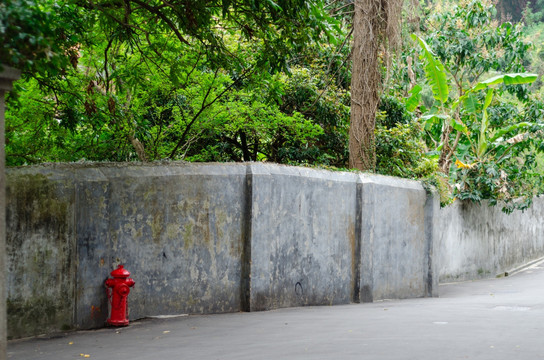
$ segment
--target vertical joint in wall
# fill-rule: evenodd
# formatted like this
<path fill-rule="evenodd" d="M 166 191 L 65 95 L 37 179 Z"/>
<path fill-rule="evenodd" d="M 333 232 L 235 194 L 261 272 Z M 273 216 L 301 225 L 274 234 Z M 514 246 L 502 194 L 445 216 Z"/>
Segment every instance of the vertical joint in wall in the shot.
<path fill-rule="evenodd" d="M 251 310 L 250 305 L 251 283 L 251 234 L 253 191 L 253 176 L 251 166 L 249 163 L 246 167 L 246 174 L 245 185 L 242 208 L 242 243 L 241 266 L 241 294 L 240 298 L 241 302 L 241 311 L 249 312 Z"/>
<path fill-rule="evenodd" d="M 427 267 L 426 290 L 426 296 L 431 297 L 438 297 L 438 270 L 436 264 L 437 258 L 436 260 L 435 250 L 436 246 L 435 241 L 437 238 L 435 222 L 438 216 L 439 202 L 437 192 L 433 190 L 431 192 L 427 191 L 424 213 L 425 238 L 426 248 Z"/>
<path fill-rule="evenodd" d="M 352 302 L 356 303 L 360 303 L 361 300 L 360 295 L 361 267 L 361 247 L 362 225 L 362 213 L 363 201 L 362 197 L 363 185 L 359 177 L 356 186 L 356 203 L 355 216 L 354 237 L 354 241 L 352 245 Z"/>
<path fill-rule="evenodd" d="M 359 181 L 360 190 L 358 193 L 361 208 L 359 209 L 361 219 L 360 224 L 361 230 L 359 239 L 360 243 L 360 262 L 359 266 L 360 272 L 360 302 L 366 303 L 370 303 L 374 301 L 374 243 L 374 233 L 375 213 L 374 207 L 375 205 L 375 189 L 373 183 L 365 182 L 364 184 L 361 177 Z"/>

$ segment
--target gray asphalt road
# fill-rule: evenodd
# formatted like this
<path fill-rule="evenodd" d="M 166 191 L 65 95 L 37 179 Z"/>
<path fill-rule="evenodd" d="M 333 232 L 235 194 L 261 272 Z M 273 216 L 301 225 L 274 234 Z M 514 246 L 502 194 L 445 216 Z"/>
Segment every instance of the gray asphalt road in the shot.
<path fill-rule="evenodd" d="M 499 360 L 544 359 L 544 266 L 541 262 L 513 276 L 505 278 L 441 285 L 439 298 L 432 298 L 386 301 L 369 304 L 355 304 L 342 306 L 294 308 L 265 312 L 182 317 L 167 319 L 148 319 L 132 322 L 129 327 L 76 332 L 59 337 L 11 341 L 8 345 L 8 359 L 162 359 L 399 359 L 435 360 L 454 359 L 488 359 Z"/>

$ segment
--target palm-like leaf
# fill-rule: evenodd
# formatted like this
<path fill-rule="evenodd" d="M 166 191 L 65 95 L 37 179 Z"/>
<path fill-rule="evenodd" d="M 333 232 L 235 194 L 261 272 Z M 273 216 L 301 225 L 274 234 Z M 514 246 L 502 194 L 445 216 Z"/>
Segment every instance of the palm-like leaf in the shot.
<path fill-rule="evenodd" d="M 428 81 L 431 86 L 434 98 L 443 104 L 448 100 L 449 94 L 449 88 L 447 76 L 444 66 L 439 59 L 436 58 L 428 44 L 421 38 L 414 34 L 412 34 L 412 38 L 418 42 L 423 51 L 421 57 L 425 62 L 425 73 Z"/>
<path fill-rule="evenodd" d="M 508 74 L 504 74 L 498 75 L 486 80 L 479 82 L 471 91 L 475 92 L 476 91 L 484 89 L 494 85 L 502 84 L 507 85 L 517 85 L 531 83 L 535 81 L 538 77 L 538 74 L 524 73 L 512 73 Z"/>

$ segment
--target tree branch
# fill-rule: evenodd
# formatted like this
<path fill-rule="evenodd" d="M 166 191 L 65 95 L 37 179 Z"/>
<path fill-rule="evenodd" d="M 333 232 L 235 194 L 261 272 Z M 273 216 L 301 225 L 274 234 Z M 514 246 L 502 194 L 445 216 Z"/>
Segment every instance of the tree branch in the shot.
<path fill-rule="evenodd" d="M 138 0 L 130 0 L 137 4 L 151 13 L 156 15 L 166 23 L 169 27 L 176 35 L 179 40 L 184 43 L 188 45 L 190 45 L 188 41 L 183 37 L 179 30 L 171 20 L 164 14 L 159 10 L 153 7 L 142 1 Z"/>
<path fill-rule="evenodd" d="M 251 71 L 249 70 L 244 71 L 240 77 L 239 77 L 228 86 L 209 103 L 205 104 L 205 102 L 211 91 L 212 85 L 208 90 L 205 96 L 201 107 L 197 113 L 193 117 L 186 127 L 180 139 L 170 154 L 168 158 L 173 158 L 181 145 L 182 145 L 190 129 L 198 118 L 205 110 L 211 106 L 225 94 L 236 85 L 241 82 L 241 80 L 245 79 L 248 75 L 253 69 Z"/>

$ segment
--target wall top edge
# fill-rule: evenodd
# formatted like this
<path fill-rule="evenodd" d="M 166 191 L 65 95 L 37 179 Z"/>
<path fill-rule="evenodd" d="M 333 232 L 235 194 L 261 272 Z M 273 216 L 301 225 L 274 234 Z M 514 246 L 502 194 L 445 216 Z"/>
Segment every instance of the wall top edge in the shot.
<path fill-rule="evenodd" d="M 5 169 L 6 177 L 9 183 L 10 180 L 15 181 L 24 177 L 29 178 L 36 178 L 41 177 L 46 178 L 50 181 L 60 181 L 74 178 L 74 173 L 73 169 L 67 168 L 55 168 L 51 167 L 31 166 L 27 166 L 25 167 L 8 167 Z"/>
<path fill-rule="evenodd" d="M 380 175 L 374 174 L 360 174 L 360 180 L 362 184 L 375 184 L 383 186 L 387 186 L 401 188 L 409 189 L 426 191 L 420 182 L 416 180 L 400 178 L 389 176 Z"/>
<path fill-rule="evenodd" d="M 299 176 L 300 177 L 317 178 L 334 181 L 345 182 L 356 182 L 359 174 L 354 172 L 332 170 L 308 167 L 284 165 L 283 164 L 263 163 L 246 163 L 252 175 L 261 175 L 265 176 L 270 175 Z"/>
<path fill-rule="evenodd" d="M 219 163 L 207 164 L 195 164 L 183 162 L 173 162 L 166 164 L 160 163 L 66 163 L 44 164 L 29 166 L 6 168 L 6 177 L 15 179 L 20 176 L 29 176 L 39 174 L 44 176 L 51 180 L 55 180 L 72 179 L 72 181 L 81 182 L 87 181 L 96 182 L 106 182 L 113 179 L 126 178 L 151 178 L 185 176 L 202 176 L 231 177 L 242 178 L 246 176 L 246 166 L 234 166 L 234 164 L 223 164 Z"/>
<path fill-rule="evenodd" d="M 97 181 L 105 181 L 110 178 L 124 177 L 154 177 L 184 175 L 244 176 L 248 173 L 258 176 L 268 176 L 272 175 L 317 178 L 330 181 L 366 184 L 377 184 L 381 186 L 386 186 L 419 190 L 424 190 L 422 186 L 418 181 L 360 172 L 336 171 L 325 169 L 256 162 L 234 163 L 193 163 L 182 161 L 159 161 L 150 163 L 134 162 L 86 162 L 64 163 L 48 163 L 36 165 L 13 167 L 6 168 L 7 177 L 23 175 L 42 174 L 51 179 L 73 177 L 78 180 Z"/>
<path fill-rule="evenodd" d="M 57 169 L 84 169 L 117 168 L 115 169 L 124 168 L 160 167 L 186 167 L 209 166 L 238 166 L 245 163 L 203 163 L 180 161 L 173 161 L 163 160 L 165 161 L 143 162 L 109 162 L 87 161 L 70 162 L 46 163 L 31 165 L 6 167 L 9 169 L 30 169 L 34 168 Z"/>

